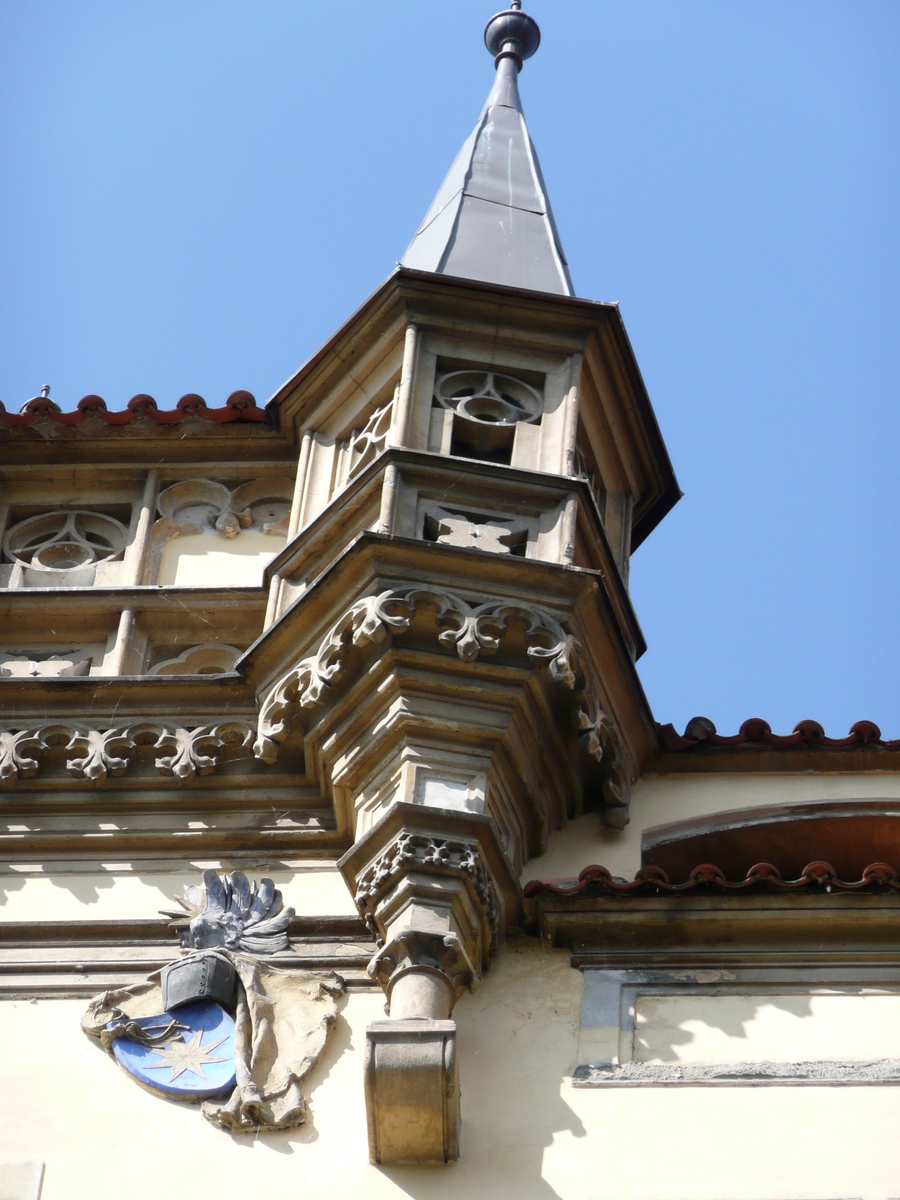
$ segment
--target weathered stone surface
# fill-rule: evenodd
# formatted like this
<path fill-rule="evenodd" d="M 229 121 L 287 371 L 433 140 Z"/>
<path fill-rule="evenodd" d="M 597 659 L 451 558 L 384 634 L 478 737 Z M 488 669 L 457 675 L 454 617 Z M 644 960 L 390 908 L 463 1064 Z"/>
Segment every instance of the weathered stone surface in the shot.
<path fill-rule="evenodd" d="M 459 1156 L 460 1102 L 455 1023 L 450 1020 L 419 1018 L 373 1022 L 366 1032 L 365 1084 L 369 1139 L 370 1159 L 373 1163 L 412 1162 L 451 1162 Z"/>

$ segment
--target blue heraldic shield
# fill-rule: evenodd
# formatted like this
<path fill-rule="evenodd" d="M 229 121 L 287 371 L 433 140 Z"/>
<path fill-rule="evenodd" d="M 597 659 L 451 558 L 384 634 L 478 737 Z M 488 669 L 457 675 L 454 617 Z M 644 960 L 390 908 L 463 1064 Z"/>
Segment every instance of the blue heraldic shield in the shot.
<path fill-rule="evenodd" d="M 111 1045 L 117 1062 L 140 1084 L 157 1094 L 183 1100 L 205 1100 L 230 1091 L 235 1085 L 234 1023 L 230 1015 L 214 1002 L 200 1002 L 154 1016 L 137 1018 L 134 1022 L 151 1044 L 120 1035 Z"/>

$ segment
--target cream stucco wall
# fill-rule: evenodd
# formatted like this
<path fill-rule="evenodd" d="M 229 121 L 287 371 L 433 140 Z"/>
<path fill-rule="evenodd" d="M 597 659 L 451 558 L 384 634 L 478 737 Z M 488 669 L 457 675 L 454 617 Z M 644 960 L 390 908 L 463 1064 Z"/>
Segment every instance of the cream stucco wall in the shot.
<path fill-rule="evenodd" d="M 658 1063 L 729 1064 L 756 1062 L 875 1061 L 884 1058 L 900 1059 L 900 994 L 858 993 L 812 993 L 720 995 L 638 995 L 635 1006 L 634 1061 Z"/>
<path fill-rule="evenodd" d="M 284 545 L 286 540 L 283 536 L 267 535 L 253 530 L 245 531 L 231 540 L 217 533 L 190 534 L 175 538 L 167 543 L 161 556 L 158 583 L 163 586 L 189 586 L 204 587 L 227 586 L 261 586 L 263 579 L 263 568 Z"/>
<path fill-rule="evenodd" d="M 600 826 L 596 815 L 585 815 L 552 836 L 549 853 L 531 860 L 526 866 L 521 880 L 577 876 L 580 870 L 590 864 L 602 864 L 614 874 L 631 879 L 640 866 L 641 833 L 648 827 L 729 810 L 825 799 L 900 798 L 900 774 L 885 772 L 861 774 L 755 775 L 706 775 L 646 776 L 634 788 L 628 826 L 622 832 Z"/>
<path fill-rule="evenodd" d="M 183 895 L 185 885 L 198 884 L 203 867 L 231 870 L 230 863 L 186 863 L 181 871 L 131 870 L 124 866 L 75 874 L 33 872 L 0 874 L 0 921 L 140 919 L 158 918 L 160 909 L 173 908 L 173 898 Z M 289 870 L 270 871 L 287 904 L 303 916 L 356 915 L 356 908 L 341 875 L 332 864 L 311 862 Z"/>
<path fill-rule="evenodd" d="M 206 1195 L 435 1200 L 459 1196 L 477 1200 L 725 1200 L 896 1196 L 900 1179 L 893 1139 L 900 1114 L 900 1088 L 690 1088 L 574 1089 L 567 1078 L 575 1059 L 581 981 L 564 952 L 547 950 L 531 939 L 506 946 L 479 991 L 457 1007 L 464 1124 L 461 1161 L 451 1166 L 372 1168 L 367 1161 L 362 1065 L 365 1025 L 383 1014 L 380 993 L 356 993 L 343 1001 L 335 1035 L 308 1081 L 311 1109 L 309 1125 L 287 1133 L 235 1139 L 207 1124 L 196 1110 L 146 1094 L 78 1030 L 82 1000 L 0 1003 L 0 1160 L 45 1159 L 44 1200 L 194 1199 Z"/>

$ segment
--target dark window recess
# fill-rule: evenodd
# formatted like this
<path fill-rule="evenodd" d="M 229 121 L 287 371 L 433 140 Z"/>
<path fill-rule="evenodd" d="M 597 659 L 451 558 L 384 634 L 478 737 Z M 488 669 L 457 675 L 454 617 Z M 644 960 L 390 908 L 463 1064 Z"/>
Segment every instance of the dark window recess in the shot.
<path fill-rule="evenodd" d="M 516 424 L 507 425 L 486 423 L 468 420 L 456 413 L 453 419 L 453 424 L 450 452 L 452 456 L 510 465 Z"/>
<path fill-rule="evenodd" d="M 513 556 L 522 557 L 526 557 L 526 553 L 528 541 L 528 536 L 527 531 L 521 531 L 513 532 L 506 538 L 501 539 L 509 548 L 509 553 Z"/>

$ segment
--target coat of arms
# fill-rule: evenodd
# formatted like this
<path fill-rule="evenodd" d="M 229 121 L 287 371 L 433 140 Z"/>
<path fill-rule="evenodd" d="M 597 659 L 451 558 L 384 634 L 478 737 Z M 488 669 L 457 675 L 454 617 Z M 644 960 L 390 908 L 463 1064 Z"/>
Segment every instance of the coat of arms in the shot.
<path fill-rule="evenodd" d="M 278 965 L 278 953 L 289 950 L 288 927 L 294 914 L 269 878 L 252 884 L 240 870 L 222 878 L 210 869 L 203 874 L 203 886 L 187 888 L 180 912 L 167 912 L 181 936 L 184 955 L 135 986 L 105 992 L 92 1001 L 81 1024 L 141 1086 L 171 1099 L 202 1103 L 203 1115 L 231 1132 L 286 1128 L 303 1123 L 304 1100 L 300 1084 L 323 1048 L 336 1016 L 336 998 L 343 991 L 343 981 L 332 972 L 314 974 Z"/>

